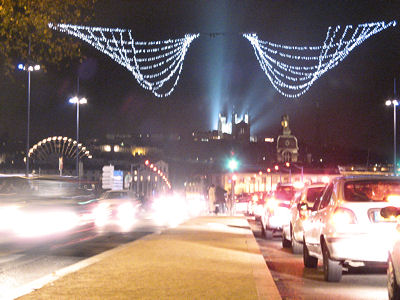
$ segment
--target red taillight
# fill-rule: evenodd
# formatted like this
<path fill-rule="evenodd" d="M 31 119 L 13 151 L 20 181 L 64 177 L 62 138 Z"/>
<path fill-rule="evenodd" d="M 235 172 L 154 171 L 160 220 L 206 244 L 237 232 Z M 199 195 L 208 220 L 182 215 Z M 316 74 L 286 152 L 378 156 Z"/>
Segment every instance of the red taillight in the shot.
<path fill-rule="evenodd" d="M 336 208 L 334 213 L 331 217 L 331 223 L 338 226 L 350 224 L 356 224 L 357 222 L 356 217 L 353 211 L 349 209 L 340 207 L 339 207 L 337 208 Z"/>

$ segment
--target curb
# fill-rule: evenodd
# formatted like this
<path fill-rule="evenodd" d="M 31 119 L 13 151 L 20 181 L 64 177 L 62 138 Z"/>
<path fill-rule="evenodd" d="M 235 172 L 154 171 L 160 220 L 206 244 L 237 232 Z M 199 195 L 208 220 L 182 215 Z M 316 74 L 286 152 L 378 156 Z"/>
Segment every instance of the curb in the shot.
<path fill-rule="evenodd" d="M 255 250 L 257 253 L 252 256 L 253 271 L 253 275 L 255 280 L 258 298 L 264 300 L 282 300 L 279 291 L 269 270 L 260 249 L 256 240 L 252 232 L 247 235 L 246 241 L 249 252 L 250 253 Z"/>

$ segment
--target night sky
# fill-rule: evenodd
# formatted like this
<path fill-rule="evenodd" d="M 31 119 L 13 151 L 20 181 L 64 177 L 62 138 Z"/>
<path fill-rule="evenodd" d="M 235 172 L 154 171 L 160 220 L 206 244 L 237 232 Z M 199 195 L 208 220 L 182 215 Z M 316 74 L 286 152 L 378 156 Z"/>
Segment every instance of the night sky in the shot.
<path fill-rule="evenodd" d="M 385 154 L 390 159 L 393 150 L 393 109 L 385 107 L 384 101 L 393 96 L 394 77 L 398 79 L 398 90 L 400 90 L 400 24 L 373 36 L 357 47 L 335 68 L 327 72 L 313 84 L 307 93 L 297 99 L 285 98 L 275 90 L 257 62 L 252 46 L 240 34 L 247 32 L 256 32 L 261 39 L 288 45 L 322 45 L 329 26 L 359 24 L 370 22 L 400 20 L 400 1 L 227 1 L 114 1 L 99 1 L 95 8 L 96 16 L 90 25 L 102 27 L 115 27 L 131 29 L 136 39 L 146 41 L 183 37 L 185 33 L 201 33 L 200 37 L 192 43 L 186 56 L 180 80 L 172 95 L 166 98 L 157 98 L 150 92 L 141 88 L 131 73 L 100 52 L 82 42 L 82 51 L 86 57 L 82 64 L 73 63 L 58 70 L 50 66 L 47 73 L 33 73 L 31 91 L 31 128 L 32 144 L 46 137 L 56 135 L 75 136 L 76 110 L 67 103 L 67 99 L 76 93 L 78 73 L 80 77 L 80 94 L 88 98 L 89 104 L 81 109 L 81 140 L 109 133 L 172 133 L 187 134 L 195 130 L 207 131 L 216 128 L 218 113 L 223 112 L 229 115 L 234 107 L 238 114 L 249 113 L 252 121 L 252 135 L 276 137 L 280 132 L 280 119 L 283 114 L 289 114 L 291 131 L 302 141 L 312 144 L 318 142 L 318 131 L 322 143 L 345 145 L 355 148 L 366 149 Z M 1 121 L 0 134 L 25 138 L 26 124 L 26 74 L 16 74 L 14 83 L 5 78 L 0 85 L 0 112 Z M 214 37 L 210 33 L 223 33 Z"/>

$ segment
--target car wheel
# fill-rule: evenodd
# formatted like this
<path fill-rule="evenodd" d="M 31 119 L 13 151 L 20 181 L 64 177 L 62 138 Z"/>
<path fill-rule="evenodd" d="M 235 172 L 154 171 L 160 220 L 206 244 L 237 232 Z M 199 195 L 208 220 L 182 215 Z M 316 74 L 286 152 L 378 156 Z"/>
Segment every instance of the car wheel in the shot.
<path fill-rule="evenodd" d="M 389 257 L 387 271 L 387 284 L 388 290 L 389 300 L 399 300 L 400 298 L 400 288 L 397 283 L 395 272 L 392 260 L 390 256 Z"/>
<path fill-rule="evenodd" d="M 293 254 L 301 254 L 303 251 L 303 244 L 295 240 L 292 228 L 291 229 L 291 242 L 292 250 Z"/>
<path fill-rule="evenodd" d="M 318 259 L 315 257 L 310 256 L 309 253 L 308 249 L 305 242 L 303 242 L 303 262 L 305 267 L 310 268 L 317 268 L 318 264 Z"/>
<path fill-rule="evenodd" d="M 330 282 L 338 282 L 341 280 L 342 276 L 342 266 L 341 266 L 339 261 L 335 261 L 331 259 L 330 260 L 330 256 L 328 248 L 325 244 L 322 244 L 323 262 L 324 280 Z"/>
<path fill-rule="evenodd" d="M 287 239 L 286 238 L 283 230 L 282 232 L 282 247 L 285 248 L 290 248 L 291 246 L 291 242 Z"/>

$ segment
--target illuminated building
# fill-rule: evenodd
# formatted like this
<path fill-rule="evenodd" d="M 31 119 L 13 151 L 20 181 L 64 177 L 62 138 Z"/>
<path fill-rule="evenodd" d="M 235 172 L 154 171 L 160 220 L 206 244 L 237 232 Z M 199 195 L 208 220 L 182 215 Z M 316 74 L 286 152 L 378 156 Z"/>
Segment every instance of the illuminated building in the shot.
<path fill-rule="evenodd" d="M 289 115 L 283 115 L 282 117 L 281 124 L 283 128 L 283 132 L 281 136 L 280 134 L 277 139 L 277 162 L 297 162 L 298 158 L 298 153 L 299 149 L 297 139 L 293 134 L 292 136 L 289 126 Z"/>
<path fill-rule="evenodd" d="M 247 113 L 241 118 L 238 117 L 237 113 L 233 112 L 231 118 L 231 122 L 229 122 L 226 116 L 220 113 L 218 117 L 218 129 L 216 130 L 205 132 L 201 131 L 197 131 L 192 133 L 193 139 L 194 141 L 207 142 L 214 140 L 235 140 L 239 142 L 250 142 L 250 125 L 249 116 Z"/>

